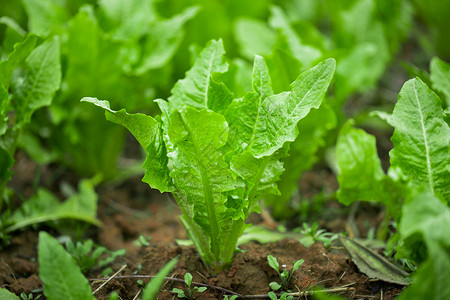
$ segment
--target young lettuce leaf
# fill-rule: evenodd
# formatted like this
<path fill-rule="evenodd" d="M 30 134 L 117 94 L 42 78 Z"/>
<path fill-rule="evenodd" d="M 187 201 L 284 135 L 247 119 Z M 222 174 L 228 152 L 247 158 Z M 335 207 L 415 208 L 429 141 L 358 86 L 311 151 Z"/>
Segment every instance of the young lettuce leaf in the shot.
<path fill-rule="evenodd" d="M 450 200 L 450 171 L 449 167 L 450 163 L 449 147 L 450 137 L 450 130 L 448 125 L 444 120 L 444 114 L 441 102 L 438 96 L 431 90 L 418 78 L 407 81 L 400 92 L 398 101 L 395 107 L 392 115 L 391 122 L 395 129 L 392 139 L 395 148 L 390 152 L 391 164 L 392 168 L 398 168 L 415 184 L 424 184 L 434 192 L 439 193 L 445 198 L 447 202 Z"/>
<path fill-rule="evenodd" d="M 155 118 L 139 114 L 127 114 L 124 110 L 116 111 L 110 110 L 108 102 L 85 97 L 81 101 L 90 102 L 105 109 L 107 119 L 127 127 L 147 151 L 147 158 L 144 166 L 147 171 L 143 180 L 162 192 L 171 191 L 182 211 L 181 220 L 204 262 L 215 271 L 221 271 L 230 264 L 238 240 L 246 226 L 245 221 L 251 212 L 260 210 L 257 201 L 268 194 L 277 192 L 276 183 L 284 169 L 279 159 L 286 156 L 289 143 L 295 140 L 298 133 L 297 124 L 313 108 L 319 107 L 333 75 L 335 66 L 333 58 L 326 60 L 300 75 L 291 85 L 291 91 L 273 95 L 268 69 L 262 57 L 256 56 L 253 71 L 253 91 L 241 98 L 233 99 L 233 95 L 226 85 L 218 79 L 218 74 L 224 74 L 228 69 L 221 41 L 211 41 L 199 55 L 192 68 L 186 74 L 186 78 L 177 82 L 168 101 L 156 100 L 163 114 Z"/>

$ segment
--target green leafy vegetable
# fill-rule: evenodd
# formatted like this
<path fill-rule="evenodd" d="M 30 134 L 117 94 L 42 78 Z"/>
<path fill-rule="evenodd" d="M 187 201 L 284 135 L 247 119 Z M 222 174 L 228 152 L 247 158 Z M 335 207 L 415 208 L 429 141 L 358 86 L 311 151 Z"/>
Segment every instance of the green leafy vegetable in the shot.
<path fill-rule="evenodd" d="M 54 238 L 45 232 L 40 232 L 39 237 L 38 253 L 39 267 L 39 275 L 44 284 L 44 293 L 47 299 L 95 299 L 93 295 L 88 281 L 82 274 L 75 261 Z"/>
<path fill-rule="evenodd" d="M 392 124 L 395 128 L 392 140 L 394 147 L 390 154 L 392 168 L 400 168 L 402 172 L 416 184 L 424 184 L 434 192 L 441 193 L 448 202 L 450 199 L 450 171 L 448 167 L 450 164 L 449 146 L 450 138 L 450 130 L 448 125 L 444 120 L 444 114 L 440 100 L 438 96 L 425 85 L 420 79 L 416 78 L 405 83 L 399 95 L 398 101 L 394 109 L 391 120 Z"/>
<path fill-rule="evenodd" d="M 424 192 L 418 194 L 412 199 L 404 205 L 402 219 L 399 225 L 399 230 L 408 248 L 412 250 L 421 249 L 423 243 L 428 251 L 425 257 L 418 256 L 414 253 L 417 261 L 422 263 L 414 274 L 412 285 L 401 295 L 400 299 L 419 299 L 425 297 L 430 297 L 434 299 L 445 299 L 450 297 L 450 288 L 447 283 L 447 279 L 450 274 L 450 258 L 449 254 L 450 244 L 448 237 L 448 228 L 450 228 L 450 208 L 446 205 L 430 192 Z"/>
<path fill-rule="evenodd" d="M 223 56 L 224 52 L 222 41 L 211 41 L 201 53 L 191 69 L 186 74 L 186 78 L 179 81 L 174 87 L 168 101 L 156 100 L 162 112 L 161 117 L 128 114 L 124 111 L 112 111 L 107 102 L 84 97 L 82 101 L 90 102 L 106 110 L 107 119 L 127 127 L 147 151 L 147 158 L 144 166 L 147 170 L 144 181 L 164 192 L 171 191 L 182 210 L 181 220 L 205 264 L 218 271 L 229 266 L 238 239 L 246 226 L 245 221 L 251 212 L 259 210 L 257 201 L 269 193 L 277 192 L 276 182 L 283 171 L 282 163 L 278 159 L 287 156 L 287 147 L 298 135 L 297 123 L 313 108 L 319 107 L 333 75 L 335 64 L 334 60 L 328 59 L 300 75 L 291 85 L 291 91 L 273 95 L 268 69 L 262 57 L 256 56 L 253 71 L 253 91 L 241 98 L 235 98 L 224 83 L 219 80 L 218 75 L 226 73 L 228 66 Z"/>

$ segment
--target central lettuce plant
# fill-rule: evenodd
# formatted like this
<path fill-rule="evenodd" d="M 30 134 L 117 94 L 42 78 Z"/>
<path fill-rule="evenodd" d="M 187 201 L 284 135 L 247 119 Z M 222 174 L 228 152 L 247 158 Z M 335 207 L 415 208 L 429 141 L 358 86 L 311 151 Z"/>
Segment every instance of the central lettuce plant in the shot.
<path fill-rule="evenodd" d="M 162 113 L 156 117 L 140 114 L 128 114 L 125 110 L 111 111 L 108 101 L 84 97 L 82 101 L 90 102 L 105 109 L 107 119 L 125 127 L 132 133 L 148 153 L 144 166 L 146 171 L 143 181 L 162 192 L 171 192 L 183 212 L 180 218 L 204 263 L 215 271 L 221 271 L 231 263 L 237 241 L 247 225 L 245 221 L 251 212 L 260 210 L 258 201 L 269 194 L 278 192 L 276 184 L 284 170 L 280 159 L 289 155 L 289 145 L 299 134 L 297 123 L 308 114 L 312 108 L 319 108 L 335 70 L 335 61 L 329 58 L 301 74 L 290 86 L 290 91 L 273 94 L 269 73 L 264 58 L 257 56 L 254 61 L 252 84 L 254 89 L 242 98 L 234 98 L 232 93 L 220 78 L 227 78 L 228 65 L 224 58 L 223 42 L 212 40 L 199 55 L 193 67 L 186 73 L 186 77 L 175 84 L 167 101 L 160 99 L 156 100 Z"/>

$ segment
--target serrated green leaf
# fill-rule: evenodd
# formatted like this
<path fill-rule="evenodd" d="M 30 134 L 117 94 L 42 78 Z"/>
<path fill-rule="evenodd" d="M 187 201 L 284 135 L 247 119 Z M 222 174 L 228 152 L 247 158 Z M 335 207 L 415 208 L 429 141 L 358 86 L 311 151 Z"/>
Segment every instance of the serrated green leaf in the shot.
<path fill-rule="evenodd" d="M 443 61 L 437 57 L 435 57 L 431 60 L 430 67 L 430 78 L 432 82 L 432 88 L 444 94 L 445 96 L 447 107 L 450 107 L 450 64 Z"/>
<path fill-rule="evenodd" d="M 136 114 L 128 114 L 124 108 L 118 111 L 111 110 L 109 101 L 103 100 L 98 100 L 97 98 L 85 97 L 80 102 L 86 102 L 91 103 L 95 105 L 104 109 L 105 113 L 106 119 L 117 124 L 121 125 L 129 130 L 145 150 L 154 139 L 156 132 L 158 128 L 158 123 L 153 117 L 143 114 L 138 113 Z"/>
<path fill-rule="evenodd" d="M 163 138 L 162 124 L 150 116 L 143 114 L 129 114 L 123 109 L 119 111 L 111 110 L 109 102 L 105 100 L 99 100 L 95 98 L 84 97 L 81 101 L 91 103 L 104 109 L 105 111 L 106 119 L 117 124 L 121 125 L 129 130 L 141 145 L 147 151 L 147 156 L 143 166 L 146 171 L 143 181 L 147 183 L 153 188 L 160 190 L 160 192 L 168 192 L 173 191 L 173 187 L 172 180 L 169 175 L 168 160 L 166 147 Z"/>
<path fill-rule="evenodd" d="M 334 59 L 328 59 L 323 61 L 313 68 L 302 73 L 291 85 L 291 92 L 275 95 L 268 97 L 263 101 L 260 114 L 262 117 L 258 119 L 256 126 L 256 137 L 252 146 L 252 153 L 258 158 L 271 155 L 286 143 L 294 141 L 298 134 L 297 123 L 308 114 L 311 108 L 318 108 L 321 104 L 324 96 L 335 70 L 335 63 Z"/>
<path fill-rule="evenodd" d="M 44 284 L 44 293 L 47 299 L 95 299 L 87 279 L 83 276 L 76 263 L 73 257 L 65 251 L 63 247 L 53 238 L 45 232 L 40 232 L 39 237 L 38 253 L 39 267 L 39 276 Z"/>
<path fill-rule="evenodd" d="M 352 239 L 340 235 L 340 240 L 344 247 L 346 249 L 354 263 L 358 266 L 359 270 L 372 279 L 377 279 L 402 285 L 407 285 L 410 283 L 406 278 L 408 274 L 391 263 L 384 257 L 374 252 Z"/>
<path fill-rule="evenodd" d="M 265 98 L 273 94 L 272 90 L 270 77 L 267 66 L 262 57 L 256 56 L 254 60 L 252 80 L 253 92 L 248 94 L 243 98 L 234 100 L 229 106 L 225 114 L 227 121 L 230 125 L 230 131 L 229 138 L 226 146 L 232 150 L 240 152 L 248 147 L 251 149 L 256 137 L 256 126 L 261 115 L 262 103 Z"/>
<path fill-rule="evenodd" d="M 59 38 L 55 36 L 39 46 L 31 52 L 25 61 L 26 65 L 26 73 L 24 78 L 16 81 L 13 89 L 14 105 L 17 115 L 18 123 L 23 124 L 28 123 L 34 111 L 41 107 L 49 105 L 52 101 L 54 93 L 60 88 L 61 81 L 60 48 Z"/>
<path fill-rule="evenodd" d="M 147 285 L 144 290 L 143 293 L 142 299 L 145 300 L 151 300 L 156 299 L 156 297 L 165 279 L 178 262 L 178 258 L 174 258 L 166 264 L 156 275 Z"/>
<path fill-rule="evenodd" d="M 448 167 L 450 164 L 449 146 L 450 136 L 450 130 L 448 125 L 444 120 L 444 114 L 439 97 L 432 91 L 420 79 L 416 78 L 406 82 L 400 92 L 398 101 L 394 109 L 391 120 L 395 128 L 394 133 L 391 139 L 394 145 L 394 149 L 390 153 L 392 167 L 397 167 L 416 184 L 423 184 L 435 192 L 441 193 L 448 202 L 450 198 L 450 173 Z"/>
<path fill-rule="evenodd" d="M 221 40 L 217 41 L 213 40 L 209 42 L 196 61 L 194 65 L 186 74 L 185 78 L 177 82 L 171 91 L 172 95 L 169 99 L 169 106 L 171 110 L 180 109 L 185 106 L 189 106 L 199 109 L 210 108 L 210 104 L 208 102 L 208 93 L 210 86 L 211 75 L 216 72 L 224 73 L 229 68 L 223 56 L 225 52 Z"/>

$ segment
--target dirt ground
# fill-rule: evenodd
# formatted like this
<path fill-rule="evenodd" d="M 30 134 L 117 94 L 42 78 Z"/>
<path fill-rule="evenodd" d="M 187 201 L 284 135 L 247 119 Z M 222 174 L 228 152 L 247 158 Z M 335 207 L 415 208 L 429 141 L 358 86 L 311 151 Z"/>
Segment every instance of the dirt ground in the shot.
<path fill-rule="evenodd" d="M 307 298 L 307 293 L 319 287 L 334 289 L 336 293 L 351 299 L 392 299 L 401 292 L 402 286 L 371 280 L 361 273 L 340 247 L 325 249 L 320 242 L 306 248 L 292 238 L 266 244 L 251 242 L 240 247 L 243 251 L 237 254 L 229 270 L 217 275 L 211 274 L 203 264 L 192 246 L 178 246 L 175 239 L 186 239 L 185 230 L 178 220 L 179 211 L 174 201 L 168 196 L 152 190 L 136 176 L 118 185 L 106 185 L 98 188 L 99 198 L 98 216 L 103 225 L 98 228 L 87 228 L 83 238 L 92 238 L 94 242 L 111 250 L 126 248 L 127 254 L 117 259 L 111 267 L 116 271 L 126 265 L 122 272 L 99 290 L 95 295 L 98 299 L 107 299 L 114 290 L 119 294 L 120 299 L 138 299 L 143 287 L 137 280 L 147 283 L 149 275 L 153 275 L 173 257 L 178 256 L 180 260 L 163 287 L 158 299 L 175 299 L 176 295 L 171 291 L 174 287 L 183 288 L 181 280 L 186 272 L 191 272 L 195 282 L 207 287 L 206 291 L 198 295 L 197 299 L 224 299 L 224 295 L 236 294 L 245 299 L 268 299 L 269 285 L 271 281 L 279 282 L 278 275 L 267 263 L 267 256 L 270 254 L 276 257 L 281 264 L 291 268 L 294 261 L 304 259 L 303 265 L 294 273 L 290 288 L 301 299 Z M 0 285 L 19 295 L 23 292 L 36 295 L 42 294 L 42 284 L 38 276 L 37 249 L 38 230 L 47 230 L 55 236 L 59 233 L 50 227 L 42 226 L 14 233 L 9 246 L 0 251 Z M 13 181 L 14 188 L 28 194 L 37 168 L 22 154 L 19 159 L 16 169 L 17 175 Z M 356 213 L 352 211 L 354 223 L 359 226 L 358 233 L 364 235 L 367 228 L 376 226 L 381 222 L 383 211 L 370 207 L 359 207 Z M 321 227 L 334 232 L 339 232 L 348 229 L 348 215 L 332 213 L 322 219 L 318 220 Z M 337 187 L 329 171 L 315 170 L 304 175 L 300 185 L 303 193 L 308 194 L 307 188 L 314 187 L 314 182 L 331 176 L 329 190 Z M 87 275 L 95 291 L 103 281 L 100 272 Z M 149 238 L 149 246 L 139 246 L 134 243 L 140 235 Z M 75 184 L 76 178 L 63 175 L 60 180 Z M 340 206 L 332 202 L 328 207 L 331 212 L 339 211 Z M 268 220 L 257 216 L 253 222 L 267 224 Z M 45 183 L 57 190 L 58 183 Z M 44 179 L 47 172 L 54 171 L 43 168 L 42 173 Z"/>

